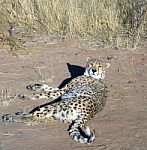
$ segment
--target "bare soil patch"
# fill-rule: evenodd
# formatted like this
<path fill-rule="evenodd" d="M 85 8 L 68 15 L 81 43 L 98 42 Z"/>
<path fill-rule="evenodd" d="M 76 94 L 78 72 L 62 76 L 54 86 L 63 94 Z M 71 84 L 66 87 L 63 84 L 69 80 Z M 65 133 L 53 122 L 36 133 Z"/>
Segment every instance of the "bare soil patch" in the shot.
<path fill-rule="evenodd" d="M 0 91 L 8 88 L 11 96 L 28 92 L 25 88 L 28 84 L 42 81 L 51 86 L 58 86 L 66 79 L 70 78 L 71 71 L 70 73 L 69 67 L 84 67 L 87 56 L 96 57 L 103 59 L 111 63 L 111 65 L 106 73 L 106 81 L 109 92 L 108 99 L 104 110 L 93 118 L 88 124 L 96 131 L 96 138 L 94 143 L 89 146 L 72 141 L 68 135 L 67 128 L 68 130 L 68 124 L 64 124 L 57 122 L 52 122 L 48 124 L 44 124 L 30 125 L 22 123 L 5 123 L 0 121 L 0 150 L 53 150 L 66 149 L 71 150 L 75 149 L 80 150 L 146 150 L 147 148 L 147 80 L 147 52 L 146 41 L 141 42 L 140 47 L 135 50 L 117 49 L 103 49 L 91 50 L 81 47 L 79 41 L 66 41 L 64 42 L 49 42 L 45 43 L 29 42 L 28 44 L 34 52 L 33 55 L 26 57 L 20 57 L 12 56 L 11 54 L 4 51 L 0 51 Z M 40 104 L 47 102 L 46 100 L 34 101 L 29 100 L 25 101 L 17 99 L 11 102 L 9 106 L 4 106 L 0 107 L 0 116 L 6 113 L 13 113 L 23 110 L 28 111 Z"/>

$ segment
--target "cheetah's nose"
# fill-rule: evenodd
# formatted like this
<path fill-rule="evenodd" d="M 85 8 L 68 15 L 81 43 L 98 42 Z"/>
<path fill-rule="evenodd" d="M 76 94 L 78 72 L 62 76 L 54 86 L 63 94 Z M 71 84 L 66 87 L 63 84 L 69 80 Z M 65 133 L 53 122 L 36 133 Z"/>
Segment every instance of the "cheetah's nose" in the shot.
<path fill-rule="evenodd" d="M 96 71 L 96 69 L 92 69 L 92 72 L 95 73 Z"/>

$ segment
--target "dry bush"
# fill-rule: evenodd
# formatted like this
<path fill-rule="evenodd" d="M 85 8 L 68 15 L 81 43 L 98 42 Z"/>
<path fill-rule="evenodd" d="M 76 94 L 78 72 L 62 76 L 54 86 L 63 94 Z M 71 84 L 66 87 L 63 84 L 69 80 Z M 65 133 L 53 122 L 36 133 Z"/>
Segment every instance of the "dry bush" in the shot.
<path fill-rule="evenodd" d="M 100 47 L 110 46 L 109 47 L 115 46 L 122 47 L 126 46 L 129 47 L 135 47 L 142 33 L 145 37 L 147 23 L 145 13 L 146 15 L 146 5 L 147 5 L 145 0 L 108 0 L 0 0 L 0 27 L 2 31 L 6 29 L 10 31 L 9 28 L 19 28 L 19 31 L 22 32 L 36 34 L 46 34 L 52 37 L 68 38 L 79 37 L 91 39 L 92 38 L 97 40 Z"/>

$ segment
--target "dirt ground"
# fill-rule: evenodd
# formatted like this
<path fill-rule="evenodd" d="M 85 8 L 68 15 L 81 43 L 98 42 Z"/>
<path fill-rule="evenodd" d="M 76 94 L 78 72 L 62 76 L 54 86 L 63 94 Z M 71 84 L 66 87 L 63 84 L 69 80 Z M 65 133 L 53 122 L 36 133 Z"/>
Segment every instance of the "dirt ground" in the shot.
<path fill-rule="evenodd" d="M 32 50 L 32 54 L 26 57 L 18 56 L 20 57 L 13 56 L 5 51 L 1 50 L 0 53 L 0 91 L 7 89 L 10 93 L 11 96 L 24 93 L 28 93 L 26 86 L 31 83 L 45 82 L 51 86 L 59 86 L 64 81 L 70 79 L 74 74 L 78 75 L 83 68 L 85 64 L 87 56 L 100 58 L 111 63 L 111 65 L 106 72 L 106 82 L 109 92 L 107 102 L 104 110 L 98 114 L 89 122 L 89 126 L 93 129 L 95 129 L 96 135 L 96 139 L 92 145 L 86 145 L 73 141 L 68 135 L 67 128 L 68 130 L 68 124 L 63 124 L 59 122 L 51 122 L 47 124 L 30 124 L 13 122 L 11 123 L 7 123 L 0 121 L 0 150 L 64 150 L 109 150 L 147 150 L 147 41 L 142 41 L 139 47 L 135 50 L 117 49 L 118 48 L 110 49 L 104 49 L 90 50 L 87 48 L 80 46 L 80 42 L 76 41 L 52 42 L 42 40 L 42 42 L 33 41 L 28 43 Z M 27 100 L 24 101 L 17 98 L 11 102 L 9 106 L 0 106 L 0 116 L 7 113 L 11 113 L 13 114 L 21 110 L 28 111 L 40 104 L 47 102 L 46 100 L 41 100 L 37 101 Z M 72 72 L 76 70 L 77 73 Z"/>

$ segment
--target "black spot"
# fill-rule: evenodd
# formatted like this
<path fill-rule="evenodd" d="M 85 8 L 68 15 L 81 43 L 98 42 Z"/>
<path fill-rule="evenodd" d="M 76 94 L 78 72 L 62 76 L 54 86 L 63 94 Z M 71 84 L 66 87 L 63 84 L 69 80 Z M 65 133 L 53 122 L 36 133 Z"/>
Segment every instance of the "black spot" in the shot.
<path fill-rule="evenodd" d="M 65 117 L 64 113 L 60 114 L 63 116 L 61 117 Z"/>
<path fill-rule="evenodd" d="M 44 106 L 45 109 L 48 109 L 48 106 Z"/>
<path fill-rule="evenodd" d="M 78 101 L 78 104 L 81 104 L 81 101 Z"/>
<path fill-rule="evenodd" d="M 90 111 L 87 111 L 87 114 L 90 114 Z"/>
<path fill-rule="evenodd" d="M 61 109 L 64 111 L 66 111 L 66 108 Z"/>
<path fill-rule="evenodd" d="M 53 114 L 56 114 L 57 112 L 58 111 L 54 110 Z"/>
<path fill-rule="evenodd" d="M 68 116 L 69 112 L 68 109 L 66 113 Z"/>

